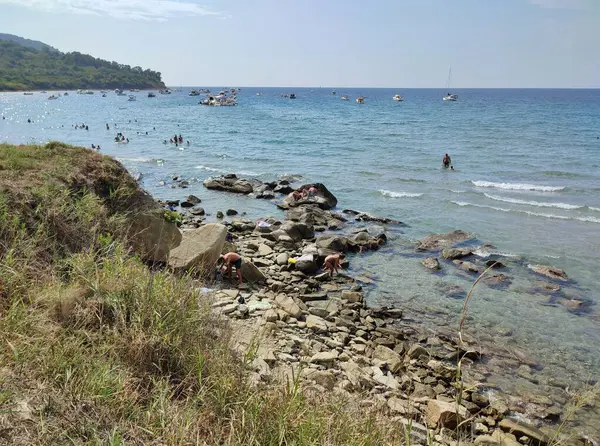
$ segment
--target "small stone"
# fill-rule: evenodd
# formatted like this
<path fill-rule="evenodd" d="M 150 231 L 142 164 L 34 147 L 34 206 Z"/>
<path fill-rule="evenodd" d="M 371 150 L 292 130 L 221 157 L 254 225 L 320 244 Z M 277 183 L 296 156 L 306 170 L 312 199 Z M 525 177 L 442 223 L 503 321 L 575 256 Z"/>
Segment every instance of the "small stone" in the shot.
<path fill-rule="evenodd" d="M 344 290 L 341 294 L 341 298 L 348 301 L 350 303 L 362 302 L 363 297 L 361 293 L 359 292 Z"/>
<path fill-rule="evenodd" d="M 289 256 L 287 253 L 282 253 L 278 255 L 276 259 L 276 263 L 281 266 L 286 265 L 288 264 Z"/>
<path fill-rule="evenodd" d="M 468 412 L 466 408 L 453 402 L 453 403 L 430 399 L 428 402 L 425 417 L 428 425 L 432 427 L 444 427 L 450 429 L 455 429 L 459 423 L 460 423 L 468 417 Z"/>
<path fill-rule="evenodd" d="M 269 310 L 264 313 L 264 317 L 267 322 L 276 322 L 278 319 L 278 315 L 276 311 L 272 309 Z"/>
<path fill-rule="evenodd" d="M 337 351 L 333 350 L 331 351 L 325 351 L 317 353 L 310 358 L 311 363 L 327 365 L 332 365 L 334 361 L 338 358 L 339 355 Z"/>
<path fill-rule="evenodd" d="M 217 211 L 216 213 L 216 217 L 217 219 L 221 219 L 224 218 L 224 215 L 222 211 Z"/>
<path fill-rule="evenodd" d="M 438 259 L 434 257 L 428 257 L 422 261 L 423 266 L 431 270 L 438 270 L 441 268 Z"/>
<path fill-rule="evenodd" d="M 229 216 L 233 216 L 238 215 L 238 212 L 234 209 L 229 209 L 226 211 L 226 215 Z"/>
<path fill-rule="evenodd" d="M 269 255 L 273 253 L 273 249 L 272 248 L 265 244 L 260 244 L 258 247 L 258 254 L 261 256 L 265 256 Z"/>

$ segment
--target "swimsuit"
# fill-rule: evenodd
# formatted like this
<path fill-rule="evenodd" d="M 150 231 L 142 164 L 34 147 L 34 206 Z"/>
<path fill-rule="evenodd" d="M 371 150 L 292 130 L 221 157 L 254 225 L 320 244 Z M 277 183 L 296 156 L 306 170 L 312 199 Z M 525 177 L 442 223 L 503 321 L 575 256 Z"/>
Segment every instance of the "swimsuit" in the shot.
<path fill-rule="evenodd" d="M 240 269 L 242 264 L 242 259 L 240 258 L 234 262 L 232 262 L 232 265 L 235 266 L 236 269 Z"/>

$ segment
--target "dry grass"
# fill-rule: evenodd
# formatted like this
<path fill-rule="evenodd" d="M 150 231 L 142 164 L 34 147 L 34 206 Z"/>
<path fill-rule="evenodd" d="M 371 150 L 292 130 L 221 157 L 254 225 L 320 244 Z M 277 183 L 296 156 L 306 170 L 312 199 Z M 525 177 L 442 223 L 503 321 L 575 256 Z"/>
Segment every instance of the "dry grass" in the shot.
<path fill-rule="evenodd" d="M 127 221 L 127 212 L 141 192 L 119 177 L 119 165 L 85 150 L 55 144 L 41 148 L 0 146 L 0 183 L 4 187 L 0 202 L 0 402 L 0 444 L 23 445 L 105 444 L 114 445 L 381 445 L 402 443 L 402 425 L 391 421 L 376 409 L 359 409 L 331 395 L 308 395 L 295 381 L 286 385 L 252 385 L 247 364 L 231 352 L 231 329 L 200 304 L 191 280 L 149 267 L 131 254 L 121 241 Z M 11 182 L 19 176 L 32 180 Z"/>

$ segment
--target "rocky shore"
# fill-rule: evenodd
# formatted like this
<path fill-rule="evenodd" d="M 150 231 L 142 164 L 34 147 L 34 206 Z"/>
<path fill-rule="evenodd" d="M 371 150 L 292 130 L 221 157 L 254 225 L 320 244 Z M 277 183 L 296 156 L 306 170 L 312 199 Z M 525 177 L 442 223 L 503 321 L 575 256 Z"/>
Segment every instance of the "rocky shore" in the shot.
<path fill-rule="evenodd" d="M 299 379 L 320 392 L 332 392 L 346 397 L 365 407 L 381 407 L 401 426 L 409 428 L 414 444 L 445 444 L 470 443 L 484 445 L 555 445 L 555 429 L 565 416 L 566 394 L 552 398 L 533 395 L 528 399 L 504 395 L 484 385 L 486 363 L 494 361 L 495 349 L 457 331 L 432 333 L 403 318 L 403 308 L 369 307 L 364 300 L 364 288 L 373 283 L 371 278 L 342 273 L 332 278 L 322 270 L 323 259 L 333 252 L 362 252 L 379 249 L 387 243 L 386 228 L 401 222 L 352 210 L 336 211 L 337 199 L 322 183 L 294 187 L 291 180 L 269 183 L 239 178 L 233 174 L 207 179 L 204 183 L 206 188 L 270 199 L 280 198 L 276 205 L 286 213 L 283 219 L 268 217 L 255 221 L 247 220 L 234 209 L 215 211 L 217 223 L 208 223 L 200 198 L 191 195 L 184 200 L 160 203 L 181 211 L 182 242 L 169 255 L 169 265 L 175 272 L 196 271 L 208 279 L 199 291 L 202 300 L 209 300 L 212 310 L 231 322 L 239 334 L 237 348 L 249 361 L 257 384 Z M 493 270 L 482 279 L 488 287 L 505 287 L 512 281 L 500 260 L 473 258 L 472 235 L 460 230 L 445 234 L 435 234 L 420 240 L 415 250 L 425 267 L 435 272 L 442 268 L 454 268 L 475 278 L 489 268 Z M 213 283 L 215 261 L 220 254 L 235 251 L 242 255 L 244 284 L 238 287 L 226 279 Z M 561 291 L 558 282 L 568 282 L 565 271 L 545 265 L 527 265 L 542 279 L 538 285 L 553 292 Z M 525 357 L 517 359 L 519 376 L 534 380 L 532 368 L 537 366 Z M 580 434 L 564 443 L 578 445 L 597 444 Z M 570 310 L 584 306 L 584 302 L 565 298 L 561 303 Z M 317 189 L 316 195 L 294 199 L 291 193 Z M 342 266 L 350 267 L 347 259 Z"/>

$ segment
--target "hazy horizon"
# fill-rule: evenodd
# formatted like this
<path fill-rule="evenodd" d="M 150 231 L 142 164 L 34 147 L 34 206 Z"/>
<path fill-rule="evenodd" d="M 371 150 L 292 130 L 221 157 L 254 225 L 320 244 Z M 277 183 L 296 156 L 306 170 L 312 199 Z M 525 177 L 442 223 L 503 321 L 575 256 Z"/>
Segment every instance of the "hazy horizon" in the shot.
<path fill-rule="evenodd" d="M 472 88 L 600 88 L 600 53 L 596 50 L 600 37 L 600 0 L 459 0 L 452 2 L 441 0 L 381 0 L 368 5 L 357 2 L 305 0 L 257 0 L 249 4 L 239 0 L 116 0 L 0 0 L 0 31 L 44 42 L 65 52 L 77 51 L 120 63 L 161 71 L 166 85 L 232 85 L 316 88 L 321 85 L 342 88 L 445 88 L 449 70 L 452 66 L 451 89 Z"/>

